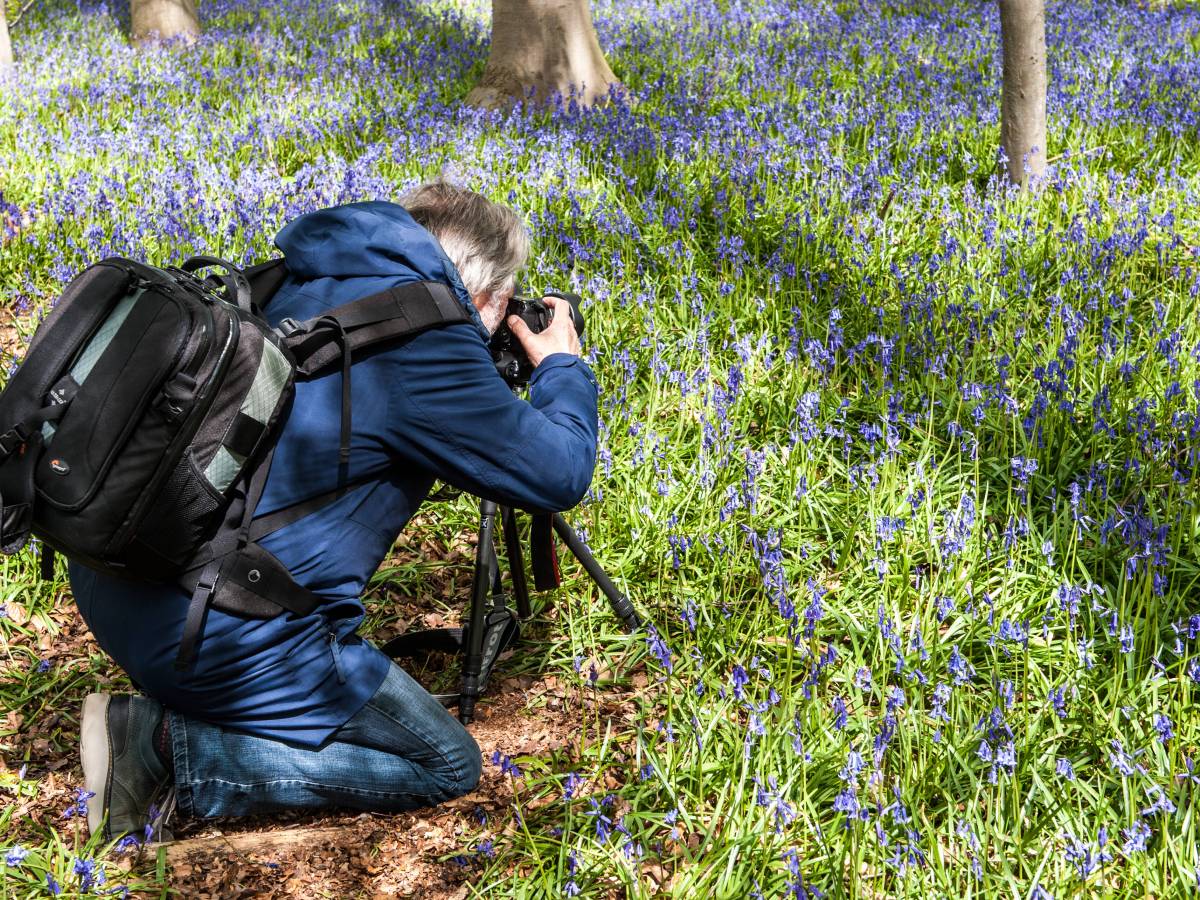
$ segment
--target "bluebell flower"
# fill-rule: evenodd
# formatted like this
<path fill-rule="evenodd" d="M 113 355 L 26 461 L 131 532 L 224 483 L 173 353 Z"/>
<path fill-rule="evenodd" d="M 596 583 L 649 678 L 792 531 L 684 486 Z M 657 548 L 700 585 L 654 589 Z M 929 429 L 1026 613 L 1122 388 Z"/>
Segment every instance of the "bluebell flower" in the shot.
<path fill-rule="evenodd" d="M 1067 841 L 1065 856 L 1066 861 L 1074 866 L 1078 875 L 1081 880 L 1086 880 L 1112 858 L 1111 853 L 1105 849 L 1107 842 L 1107 833 L 1105 828 L 1100 828 L 1095 848 L 1088 842 L 1077 839 L 1069 833 L 1064 836 Z"/>
<path fill-rule="evenodd" d="M 975 674 L 974 667 L 960 654 L 957 643 L 952 648 L 948 666 L 948 670 L 955 685 L 967 684 L 972 680 Z"/>
<path fill-rule="evenodd" d="M 951 597 L 943 595 L 938 597 L 935 603 L 937 617 L 939 622 L 944 622 L 949 615 L 955 610 L 955 602 Z"/>
<path fill-rule="evenodd" d="M 783 853 L 783 859 L 787 867 L 790 879 L 785 886 L 786 893 L 795 900 L 821 900 L 826 896 L 823 892 L 806 883 L 801 871 L 800 860 L 797 850 L 789 849 Z"/>
<path fill-rule="evenodd" d="M 1160 713 L 1155 713 L 1152 718 L 1153 726 L 1161 743 L 1165 744 L 1174 737 L 1173 727 L 1170 719 L 1166 714 Z"/>
<path fill-rule="evenodd" d="M 1170 815 L 1176 813 L 1176 806 L 1159 785 L 1151 785 L 1145 789 L 1148 797 L 1152 800 L 1151 804 L 1141 810 L 1141 816 L 1146 817 L 1151 817 L 1160 813 Z"/>
<path fill-rule="evenodd" d="M 595 798 L 589 798 L 590 808 L 583 813 L 592 818 L 594 823 L 596 839 L 602 843 L 606 841 L 613 831 L 613 822 L 607 811 L 612 799 L 610 794 L 599 801 Z"/>
<path fill-rule="evenodd" d="M 850 818 L 857 818 L 860 809 L 856 790 L 852 785 L 844 789 L 835 797 L 832 808 L 836 812 L 841 812 L 846 814 Z"/>
<path fill-rule="evenodd" d="M 669 673 L 672 671 L 672 657 L 669 649 L 654 626 L 651 624 L 647 626 L 647 634 L 646 641 L 651 652 L 658 660 L 664 669 Z"/>
<path fill-rule="evenodd" d="M 860 691 L 867 692 L 871 691 L 873 682 L 871 670 L 866 667 L 859 667 L 855 673 L 853 683 Z"/>
<path fill-rule="evenodd" d="M 834 728 L 839 731 L 845 730 L 848 720 L 848 712 L 844 701 L 841 696 L 835 695 L 833 699 L 832 704 L 834 715 Z"/>
<path fill-rule="evenodd" d="M 749 683 L 749 678 L 744 668 L 740 665 L 734 664 L 730 678 L 732 686 L 733 695 L 735 699 L 742 699 L 745 695 L 744 687 Z"/>
<path fill-rule="evenodd" d="M 568 773 L 564 783 L 563 794 L 563 799 L 568 800 L 572 799 L 576 796 L 579 789 L 583 783 L 583 779 L 575 772 L 573 771 Z"/>
<path fill-rule="evenodd" d="M 1050 689 L 1048 698 L 1057 716 L 1061 719 L 1067 718 L 1065 693 L 1065 689 L 1060 687 Z"/>
<path fill-rule="evenodd" d="M 515 778 L 520 778 L 522 774 L 520 769 L 513 761 L 511 757 L 503 753 L 498 749 L 493 752 L 491 759 L 492 763 L 500 768 L 502 775 L 509 775 Z"/>
<path fill-rule="evenodd" d="M 87 801 L 95 796 L 94 792 L 90 792 L 82 788 L 77 788 L 74 793 L 72 802 L 62 814 L 63 818 L 82 817 L 86 817 L 87 813 Z"/>
<path fill-rule="evenodd" d="M 1126 625 L 1120 629 L 1119 646 L 1120 652 L 1124 654 L 1132 653 L 1134 649 L 1134 632 L 1132 626 Z"/>
<path fill-rule="evenodd" d="M 1143 820 L 1138 819 L 1130 827 L 1122 830 L 1122 834 L 1125 838 L 1122 850 L 1127 857 L 1147 850 L 1148 842 L 1152 836 L 1153 832 Z"/>
<path fill-rule="evenodd" d="M 87 893 L 96 885 L 101 885 L 105 883 L 105 875 L 102 869 L 98 867 L 95 860 L 79 857 L 75 857 L 73 861 L 73 871 L 78 880 L 78 885 L 81 892 Z"/>
<path fill-rule="evenodd" d="M 1184 759 L 1186 772 L 1176 774 L 1176 779 L 1187 781 L 1194 785 L 1200 785 L 1200 772 L 1197 773 L 1193 758 L 1189 756 Z"/>

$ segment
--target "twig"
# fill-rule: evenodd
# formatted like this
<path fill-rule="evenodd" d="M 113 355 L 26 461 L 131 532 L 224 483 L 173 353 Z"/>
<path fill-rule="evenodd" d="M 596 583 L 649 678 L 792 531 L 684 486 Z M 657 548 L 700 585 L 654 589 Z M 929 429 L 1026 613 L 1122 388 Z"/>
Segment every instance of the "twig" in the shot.
<path fill-rule="evenodd" d="M 232 852 L 241 856 L 254 852 L 281 852 L 300 847 L 314 847 L 354 832 L 355 828 L 353 822 L 342 826 L 311 828 L 300 828 L 270 831 L 245 832 L 194 838 L 148 845 L 148 849 L 166 848 L 168 858 L 172 865 L 184 863 L 188 856 L 197 853 L 210 855 L 222 852 Z"/>
<path fill-rule="evenodd" d="M 1086 156 L 1107 149 L 1107 145 L 1100 145 L 1100 146 L 1086 150 L 1080 151 L 1073 155 L 1078 156 Z M 1048 164 L 1053 163 L 1071 154 L 1069 150 L 1063 153 L 1047 159 L 1046 162 Z"/>
<path fill-rule="evenodd" d="M 21 20 L 24 15 L 34 4 L 37 0 L 28 0 L 20 9 L 14 18 L 9 23 L 9 27 L 15 27 Z M 5 0 L 0 0 L 0 2 L 5 2 Z"/>
<path fill-rule="evenodd" d="M 879 211 L 878 216 L 881 220 L 885 217 L 898 190 L 899 182 L 893 184 L 893 186 L 886 199 Z"/>

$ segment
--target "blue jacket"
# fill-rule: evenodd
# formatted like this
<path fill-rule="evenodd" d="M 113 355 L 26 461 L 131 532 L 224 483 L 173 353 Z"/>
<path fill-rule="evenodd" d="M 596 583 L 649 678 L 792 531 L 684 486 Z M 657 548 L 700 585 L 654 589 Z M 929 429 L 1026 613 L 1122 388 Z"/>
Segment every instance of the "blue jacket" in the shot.
<path fill-rule="evenodd" d="M 75 599 L 97 640 L 145 691 L 172 709 L 221 725 L 313 748 L 324 742 L 376 692 L 390 662 L 354 633 L 365 612 L 359 598 L 367 582 L 437 478 L 471 493 L 525 509 L 566 510 L 579 501 L 590 483 L 595 461 L 597 430 L 597 385 L 584 361 L 563 353 L 547 357 L 532 375 L 528 403 L 514 396 L 495 370 L 487 346 L 488 336 L 455 270 L 435 239 L 396 204 L 369 201 L 310 213 L 290 222 L 276 237 L 291 274 L 266 311 L 273 325 L 286 317 L 303 320 L 360 297 L 416 279 L 447 282 L 472 315 L 472 322 L 433 329 L 357 358 L 352 371 L 353 426 L 349 477 L 371 479 L 333 504 L 265 538 L 261 544 L 287 565 L 297 581 L 328 600 L 310 616 L 281 615 L 268 620 L 247 619 L 212 609 L 207 616 L 195 668 L 181 675 L 173 667 L 189 598 L 179 588 L 119 581 L 72 563 L 70 573 Z M 282 432 L 259 511 L 262 515 L 336 488 L 341 392 L 340 370 L 297 384 L 294 405 Z"/>

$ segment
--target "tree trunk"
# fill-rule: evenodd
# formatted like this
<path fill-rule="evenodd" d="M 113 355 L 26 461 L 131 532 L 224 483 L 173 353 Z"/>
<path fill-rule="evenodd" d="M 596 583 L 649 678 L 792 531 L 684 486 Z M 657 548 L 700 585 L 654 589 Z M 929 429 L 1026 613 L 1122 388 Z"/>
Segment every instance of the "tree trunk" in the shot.
<path fill-rule="evenodd" d="M 508 107 L 531 96 L 534 103 L 544 103 L 556 92 L 568 97 L 574 88 L 576 101 L 582 105 L 590 105 L 608 94 L 610 86 L 618 83 L 601 50 L 593 24 L 588 0 L 492 0 L 492 36 L 490 53 L 482 79 L 467 97 L 467 104 L 491 109 Z"/>
<path fill-rule="evenodd" d="M 132 37 L 135 41 L 143 44 L 180 37 L 189 42 L 198 37 L 200 30 L 194 0 L 131 0 Z"/>
<path fill-rule="evenodd" d="M 1007 156 L 1008 174 L 1011 182 L 1025 188 L 1031 176 L 1038 177 L 1045 173 L 1047 153 L 1046 142 L 1046 108 L 1047 78 L 1044 0 L 999 0 L 1003 55 L 1003 80 L 1001 122 L 1001 142 Z"/>
<path fill-rule="evenodd" d="M 6 0 L 0 0 L 0 72 L 11 69 L 14 61 L 6 15 Z"/>

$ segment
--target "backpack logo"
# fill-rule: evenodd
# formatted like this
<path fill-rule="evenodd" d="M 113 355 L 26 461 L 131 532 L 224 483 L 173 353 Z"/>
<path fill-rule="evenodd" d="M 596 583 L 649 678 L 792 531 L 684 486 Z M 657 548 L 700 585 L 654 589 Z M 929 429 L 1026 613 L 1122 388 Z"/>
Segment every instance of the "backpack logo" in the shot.
<path fill-rule="evenodd" d="M 70 471 L 70 466 L 66 461 L 59 458 L 54 458 L 49 461 L 49 465 L 52 471 L 58 475 L 67 475 Z"/>

